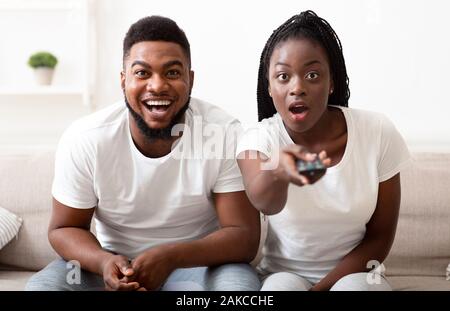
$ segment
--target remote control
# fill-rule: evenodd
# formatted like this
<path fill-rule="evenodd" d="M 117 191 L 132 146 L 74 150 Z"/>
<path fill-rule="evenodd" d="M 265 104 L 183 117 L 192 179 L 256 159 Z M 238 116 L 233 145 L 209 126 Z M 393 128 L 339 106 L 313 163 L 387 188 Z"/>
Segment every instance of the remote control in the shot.
<path fill-rule="evenodd" d="M 296 162 L 298 172 L 303 175 L 304 175 L 309 178 L 315 177 L 316 176 L 321 175 L 326 171 L 326 167 L 323 165 L 322 161 L 318 158 L 317 157 L 315 161 L 309 162 L 298 159 Z"/>

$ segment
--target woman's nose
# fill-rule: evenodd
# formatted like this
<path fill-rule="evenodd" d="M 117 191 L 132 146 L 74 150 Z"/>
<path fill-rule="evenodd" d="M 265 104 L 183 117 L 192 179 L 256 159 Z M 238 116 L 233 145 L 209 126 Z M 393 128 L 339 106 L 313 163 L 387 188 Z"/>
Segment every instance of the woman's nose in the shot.
<path fill-rule="evenodd" d="M 291 80 L 290 93 L 290 95 L 297 96 L 303 95 L 306 94 L 306 89 L 304 81 L 300 78 L 295 78 Z"/>

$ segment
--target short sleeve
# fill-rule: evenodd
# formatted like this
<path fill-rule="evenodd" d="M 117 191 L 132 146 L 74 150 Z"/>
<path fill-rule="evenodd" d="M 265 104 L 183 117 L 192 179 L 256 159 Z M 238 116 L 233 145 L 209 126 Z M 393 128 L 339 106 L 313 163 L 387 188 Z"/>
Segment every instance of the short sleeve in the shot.
<path fill-rule="evenodd" d="M 265 155 L 266 157 L 271 158 L 274 148 L 274 140 L 270 133 L 269 128 L 268 130 L 267 125 L 260 122 L 247 128 L 241 136 L 240 136 L 236 152 L 238 159 L 240 154 L 246 151 L 257 151 Z M 275 128 L 276 127 L 272 126 L 272 132 L 276 132 Z"/>
<path fill-rule="evenodd" d="M 55 199 L 61 203 L 70 207 L 83 209 L 92 208 L 96 206 L 98 202 L 94 189 L 93 172 L 94 168 L 92 163 L 95 158 L 95 154 L 89 146 L 85 137 L 70 128 L 63 134 L 60 140 L 58 146 L 55 156 L 55 170 L 52 188 L 52 194 Z"/>
<path fill-rule="evenodd" d="M 384 116 L 381 121 L 380 155 L 378 163 L 378 170 L 379 182 L 385 181 L 391 178 L 401 171 L 409 162 L 411 157 L 406 144 L 403 138 L 392 122 Z"/>
<path fill-rule="evenodd" d="M 238 139 L 242 134 L 242 125 L 238 122 L 233 122 L 227 127 L 225 132 L 224 149 L 224 156 L 221 160 L 220 170 L 217 178 L 213 187 L 213 192 L 217 193 L 221 193 L 241 191 L 245 189 L 243 182 L 241 173 L 237 163 L 235 155 L 236 147 Z"/>

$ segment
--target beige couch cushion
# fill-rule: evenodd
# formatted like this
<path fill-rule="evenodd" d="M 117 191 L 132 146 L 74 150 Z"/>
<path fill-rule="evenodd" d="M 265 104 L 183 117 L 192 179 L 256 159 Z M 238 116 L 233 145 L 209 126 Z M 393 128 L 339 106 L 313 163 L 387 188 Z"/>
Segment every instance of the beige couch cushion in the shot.
<path fill-rule="evenodd" d="M 0 271 L 0 291 L 20 291 L 24 290 L 26 284 L 29 279 L 35 272 L 25 271 Z"/>
<path fill-rule="evenodd" d="M 450 281 L 447 281 L 444 277 L 428 276 L 393 276 L 386 278 L 394 291 L 450 291 Z"/>
<path fill-rule="evenodd" d="M 51 186 L 54 168 L 53 152 L 49 152 L 36 155 L 4 155 L 0 157 L 0 190 L 0 205 L 21 217 L 23 219 L 23 223 L 18 235 L 18 239 L 14 239 L 0 251 L 0 264 L 4 264 L 11 265 L 26 269 L 35 270 L 41 269 L 57 256 L 50 246 L 46 235 L 51 209 Z"/>
<path fill-rule="evenodd" d="M 386 274 L 402 276 L 407 275 L 421 275 L 445 277 L 446 268 L 450 261 L 450 154 L 415 153 L 410 166 L 401 174 L 402 196 L 400 215 L 395 239 L 392 250 L 385 262 Z"/>

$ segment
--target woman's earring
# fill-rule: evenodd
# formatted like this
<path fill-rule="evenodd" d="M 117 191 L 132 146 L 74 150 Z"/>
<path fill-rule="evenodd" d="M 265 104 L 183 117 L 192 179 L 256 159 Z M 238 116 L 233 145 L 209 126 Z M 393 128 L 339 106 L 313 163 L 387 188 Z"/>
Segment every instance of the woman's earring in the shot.
<path fill-rule="evenodd" d="M 331 95 L 333 92 L 333 88 L 331 88 L 329 94 Z"/>

